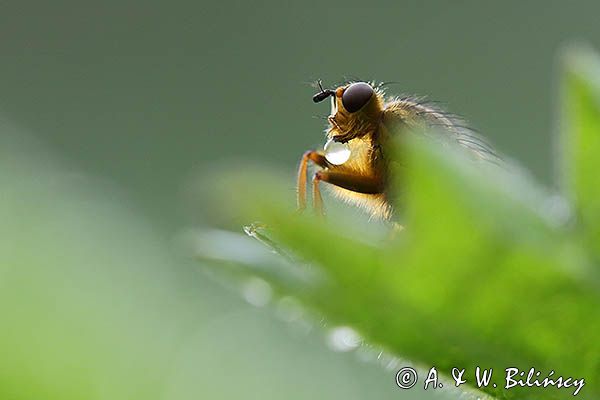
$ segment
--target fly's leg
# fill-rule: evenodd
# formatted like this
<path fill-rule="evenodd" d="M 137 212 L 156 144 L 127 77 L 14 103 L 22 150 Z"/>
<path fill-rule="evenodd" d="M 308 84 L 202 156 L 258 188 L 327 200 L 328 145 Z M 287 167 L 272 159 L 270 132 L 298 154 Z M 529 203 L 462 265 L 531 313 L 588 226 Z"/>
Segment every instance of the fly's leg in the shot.
<path fill-rule="evenodd" d="M 323 203 L 319 185 L 320 179 L 317 179 L 317 175 L 320 173 L 316 173 L 313 179 L 313 185 L 312 189 L 313 197 L 313 208 L 316 214 L 320 216 L 324 216 L 323 207 Z"/>
<path fill-rule="evenodd" d="M 313 181 L 313 206 L 317 214 L 323 215 L 323 204 L 319 186 L 320 181 L 325 182 L 354 192 L 366 194 L 378 194 L 383 193 L 385 186 L 383 181 L 380 177 L 370 176 L 356 175 L 344 172 L 327 170 L 316 172 Z"/>
<path fill-rule="evenodd" d="M 309 160 L 321 167 L 325 168 L 330 165 L 327 161 L 324 155 L 320 152 L 312 150 L 309 150 L 304 153 L 301 160 L 298 172 L 297 183 L 297 204 L 298 210 L 304 210 L 306 206 L 307 172 Z"/>

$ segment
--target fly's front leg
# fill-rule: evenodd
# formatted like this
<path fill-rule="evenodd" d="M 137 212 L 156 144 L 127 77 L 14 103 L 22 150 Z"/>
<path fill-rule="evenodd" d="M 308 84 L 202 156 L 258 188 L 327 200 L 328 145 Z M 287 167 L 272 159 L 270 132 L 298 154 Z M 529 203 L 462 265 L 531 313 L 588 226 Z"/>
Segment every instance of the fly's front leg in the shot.
<path fill-rule="evenodd" d="M 320 152 L 312 150 L 309 150 L 304 153 L 301 160 L 298 172 L 297 185 L 297 206 L 299 210 L 304 210 L 306 206 L 307 172 L 308 166 L 308 162 L 311 161 L 320 167 L 325 168 L 330 165 L 327 161 L 324 155 Z"/>
<path fill-rule="evenodd" d="M 323 205 L 319 184 L 322 181 L 354 192 L 366 194 L 378 194 L 383 193 L 385 187 L 383 179 L 375 176 L 369 176 L 357 175 L 345 172 L 340 172 L 333 170 L 316 171 L 313 181 L 313 205 L 317 214 L 323 215 Z"/>

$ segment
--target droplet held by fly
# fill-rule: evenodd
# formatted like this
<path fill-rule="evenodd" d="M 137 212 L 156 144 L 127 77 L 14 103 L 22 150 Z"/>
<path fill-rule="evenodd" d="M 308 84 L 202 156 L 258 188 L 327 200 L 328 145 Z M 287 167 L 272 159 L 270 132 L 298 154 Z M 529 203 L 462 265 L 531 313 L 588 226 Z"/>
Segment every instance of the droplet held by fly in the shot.
<path fill-rule="evenodd" d="M 324 147 L 325 157 L 331 164 L 337 165 L 341 165 L 345 163 L 349 159 L 351 155 L 351 151 L 348 145 L 344 143 L 335 142 L 333 139 L 329 139 Z"/>

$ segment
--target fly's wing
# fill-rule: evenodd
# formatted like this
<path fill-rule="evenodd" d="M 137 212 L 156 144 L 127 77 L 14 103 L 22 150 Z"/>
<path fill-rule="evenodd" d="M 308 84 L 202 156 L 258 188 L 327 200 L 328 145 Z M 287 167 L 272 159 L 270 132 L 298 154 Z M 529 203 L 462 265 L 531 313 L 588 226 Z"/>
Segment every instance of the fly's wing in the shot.
<path fill-rule="evenodd" d="M 467 126 L 466 122 L 462 118 L 446 112 L 437 107 L 431 103 L 415 97 L 402 97 L 400 98 L 395 98 L 387 102 L 385 108 L 386 117 L 392 120 L 396 119 L 411 127 L 425 129 L 429 127 L 448 134 L 450 138 L 460 145 L 469 150 L 478 158 L 498 164 L 502 163 L 502 160 L 489 143 L 475 131 Z"/>

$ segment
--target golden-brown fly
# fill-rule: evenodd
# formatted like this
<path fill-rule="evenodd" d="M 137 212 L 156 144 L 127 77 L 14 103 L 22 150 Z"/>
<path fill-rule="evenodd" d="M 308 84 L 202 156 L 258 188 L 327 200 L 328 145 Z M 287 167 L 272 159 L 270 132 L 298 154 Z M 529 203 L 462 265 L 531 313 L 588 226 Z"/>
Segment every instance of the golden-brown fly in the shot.
<path fill-rule="evenodd" d="M 435 129 L 444 131 L 459 144 L 469 149 L 477 156 L 484 159 L 497 160 L 496 156 L 491 148 L 469 129 L 465 127 L 462 120 L 414 97 L 386 97 L 381 86 L 365 82 L 352 82 L 339 87 L 334 90 L 324 90 L 319 81 L 320 92 L 313 97 L 313 101 L 320 102 L 331 97 L 332 107 L 331 113 L 328 117 L 327 142 L 323 150 L 306 151 L 303 155 L 299 166 L 297 200 L 299 209 L 306 209 L 307 173 L 309 161 L 320 167 L 312 179 L 313 207 L 320 214 L 324 211 L 320 187 L 321 182 L 329 183 L 338 197 L 362 207 L 375 218 L 390 219 L 394 213 L 389 196 L 388 183 L 390 179 L 390 144 L 393 136 L 412 130 Z"/>

